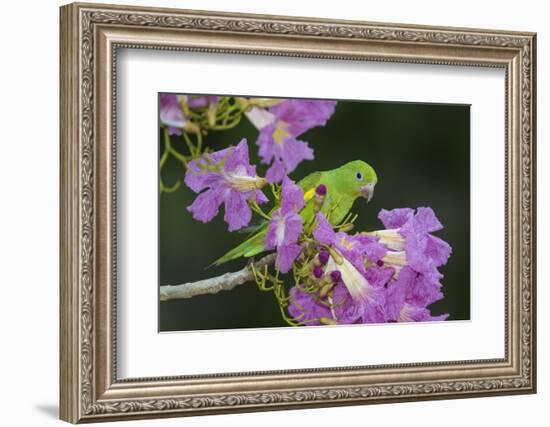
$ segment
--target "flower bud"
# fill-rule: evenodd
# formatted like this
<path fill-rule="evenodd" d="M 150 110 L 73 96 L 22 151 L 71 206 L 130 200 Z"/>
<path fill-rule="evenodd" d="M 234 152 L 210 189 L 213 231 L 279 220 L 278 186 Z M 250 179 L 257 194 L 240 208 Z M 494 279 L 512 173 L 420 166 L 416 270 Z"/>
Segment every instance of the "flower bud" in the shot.
<path fill-rule="evenodd" d="M 330 275 L 331 278 L 334 283 L 338 283 L 341 279 L 341 275 L 340 271 L 336 270 L 335 270 L 331 272 Z"/>
<path fill-rule="evenodd" d="M 210 127 L 214 127 L 216 124 L 217 104 L 218 103 L 211 103 L 208 107 L 207 113 L 206 114 L 208 121 L 208 123 Z"/>
<path fill-rule="evenodd" d="M 344 260 L 343 256 L 339 253 L 339 251 L 334 249 L 330 247 L 327 248 L 332 258 L 337 265 L 342 265 L 344 261 Z"/>
<path fill-rule="evenodd" d="M 328 283 L 321 288 L 319 295 L 321 298 L 325 298 L 327 296 L 334 286 L 334 283 Z"/>
<path fill-rule="evenodd" d="M 320 266 L 315 266 L 313 269 L 313 275 L 316 279 L 320 279 L 323 276 L 324 272 L 322 267 Z"/>
<path fill-rule="evenodd" d="M 322 206 L 326 196 L 327 191 L 327 187 L 323 184 L 319 184 L 316 188 L 315 190 L 314 201 L 314 208 L 315 212 L 319 212 Z"/>
<path fill-rule="evenodd" d="M 316 188 L 315 193 L 320 196 L 325 196 L 327 191 L 327 189 L 325 185 L 323 184 L 319 184 Z"/>
<path fill-rule="evenodd" d="M 327 263 L 328 261 L 330 256 L 328 252 L 324 250 L 321 250 L 318 255 L 318 259 L 321 264 L 322 265 L 328 264 Z"/>

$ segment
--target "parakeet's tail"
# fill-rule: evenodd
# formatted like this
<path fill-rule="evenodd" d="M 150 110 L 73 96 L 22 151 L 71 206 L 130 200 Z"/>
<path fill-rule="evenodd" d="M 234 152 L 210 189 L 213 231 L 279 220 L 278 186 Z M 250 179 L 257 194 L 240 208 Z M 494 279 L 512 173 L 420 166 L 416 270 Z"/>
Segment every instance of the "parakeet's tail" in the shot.
<path fill-rule="evenodd" d="M 267 232 L 267 227 L 249 238 L 236 247 L 231 250 L 217 260 L 212 264 L 217 266 L 224 263 L 229 261 L 235 259 L 242 257 L 251 257 L 256 255 L 264 251 L 264 245 L 265 239 Z"/>

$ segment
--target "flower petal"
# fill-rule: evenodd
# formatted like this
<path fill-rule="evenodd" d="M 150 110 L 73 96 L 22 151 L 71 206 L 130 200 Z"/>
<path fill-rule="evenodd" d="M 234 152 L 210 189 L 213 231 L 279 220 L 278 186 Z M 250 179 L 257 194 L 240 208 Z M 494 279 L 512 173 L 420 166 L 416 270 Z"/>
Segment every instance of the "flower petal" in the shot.
<path fill-rule="evenodd" d="M 389 210 L 383 209 L 379 212 L 378 217 L 387 229 L 399 228 L 409 221 L 413 216 L 414 212 L 413 209 L 407 208 L 396 208 L 398 209 Z"/>
<path fill-rule="evenodd" d="M 187 102 L 189 107 L 192 108 L 196 108 L 205 107 L 209 105 L 210 104 L 214 104 L 218 102 L 219 100 L 219 96 L 211 95 L 206 95 L 202 96 L 189 96 Z"/>
<path fill-rule="evenodd" d="M 430 312 L 427 308 L 414 306 L 415 305 L 405 304 L 399 314 L 397 321 L 402 322 L 413 322 L 436 321 L 442 321 L 447 319 L 449 315 L 445 314 L 437 316 L 432 316 Z"/>
<path fill-rule="evenodd" d="M 429 276 L 422 274 L 417 274 L 415 278 L 411 283 L 407 293 L 406 301 L 416 306 L 425 307 L 443 298 L 443 294 L 441 291 L 441 284 L 439 281 L 440 276 Z"/>
<path fill-rule="evenodd" d="M 269 200 L 261 190 L 256 190 L 255 193 L 256 202 L 259 204 L 262 204 L 268 202 Z M 253 194 L 250 198 L 251 199 L 255 198 L 254 197 Z"/>
<path fill-rule="evenodd" d="M 362 303 L 354 301 L 344 283 L 341 283 L 333 288 L 333 293 L 332 302 L 334 307 L 334 311 L 336 315 L 336 319 L 339 324 L 348 324 L 361 323 L 361 320 L 364 310 Z"/>
<path fill-rule="evenodd" d="M 415 218 L 419 228 L 428 232 L 434 232 L 442 229 L 443 226 L 437 217 L 432 209 L 428 207 L 419 207 L 417 211 Z"/>
<path fill-rule="evenodd" d="M 243 227 L 247 226 L 250 222 L 252 215 L 251 210 L 247 203 L 246 195 L 237 191 L 230 190 L 226 196 L 225 201 L 225 212 L 224 219 L 228 225 L 228 231 L 234 231 Z"/>
<path fill-rule="evenodd" d="M 323 125 L 334 111 L 335 101 L 286 100 L 270 108 L 270 112 L 274 115 L 274 119 L 260 129 L 257 144 L 260 148 L 259 153 L 263 163 L 273 163 L 272 169 L 268 171 L 266 178 L 271 182 L 279 182 L 285 174 L 293 172 L 301 161 L 314 159 L 313 151 L 305 142 L 297 140 L 296 137 L 311 127 Z M 278 163 L 282 162 L 284 169 Z"/>
<path fill-rule="evenodd" d="M 296 213 L 288 213 L 285 217 L 285 230 L 283 244 L 287 245 L 292 243 L 296 243 L 303 230 L 303 226 L 302 219 L 300 215 Z"/>
<path fill-rule="evenodd" d="M 367 268 L 365 272 L 365 276 L 369 283 L 374 287 L 382 287 L 389 283 L 395 273 L 395 269 L 391 267 L 384 267 L 372 266 Z"/>
<path fill-rule="evenodd" d="M 262 163 L 267 164 L 271 163 L 275 155 L 275 142 L 273 138 L 273 133 L 276 128 L 276 123 L 271 123 L 260 130 L 256 144 L 258 145 L 259 149 L 259 155 L 261 159 Z"/>
<path fill-rule="evenodd" d="M 298 136 L 310 129 L 317 126 L 321 126 L 325 125 L 328 119 L 334 114 L 336 101 L 328 100 L 315 100 L 293 99 L 288 99 L 274 106 L 269 109 L 278 119 L 282 120 L 289 125 L 289 129 L 292 135 Z"/>
<path fill-rule="evenodd" d="M 317 224 L 315 230 L 313 231 L 313 235 L 318 242 L 325 245 L 331 245 L 335 242 L 336 234 L 330 224 L 326 218 L 321 212 L 316 215 L 316 220 Z"/>
<path fill-rule="evenodd" d="M 301 252 L 302 249 L 301 246 L 295 243 L 286 245 L 286 244 L 279 247 L 277 253 L 277 261 L 278 267 L 281 273 L 287 273 L 291 269 L 294 262 Z"/>
<path fill-rule="evenodd" d="M 277 159 L 276 159 L 266 173 L 266 178 L 268 182 L 273 183 L 279 182 L 284 178 L 285 174 L 285 168 L 284 164 L 281 160 Z"/>
<path fill-rule="evenodd" d="M 434 236 L 428 235 L 426 245 L 426 254 L 433 262 L 436 267 L 446 264 L 451 254 L 452 250 L 451 246 L 446 242 L 439 238 Z"/>
<path fill-rule="evenodd" d="M 434 269 L 433 264 L 429 258 L 425 256 L 425 251 L 427 243 L 427 236 L 424 234 L 410 234 L 407 238 L 405 244 L 405 249 L 407 264 L 416 271 L 420 273 L 427 273 Z"/>
<path fill-rule="evenodd" d="M 194 192 L 198 193 L 206 188 L 214 186 L 218 183 L 221 183 L 220 174 L 212 171 L 205 171 L 198 165 L 197 161 L 191 161 L 188 165 L 184 180 L 185 184 Z"/>
<path fill-rule="evenodd" d="M 255 127 L 259 130 L 272 123 L 275 121 L 275 115 L 267 110 L 263 108 L 258 107 L 254 107 L 249 111 L 245 111 L 246 116 Z"/>
<path fill-rule="evenodd" d="M 308 325 L 320 325 L 319 318 L 324 317 L 331 318 L 331 314 L 330 309 L 326 306 L 318 302 L 308 293 L 295 286 L 290 291 L 290 302 L 288 310 L 291 315 L 296 321 L 303 322 Z"/>
<path fill-rule="evenodd" d="M 297 212 L 301 210 L 305 206 L 304 193 L 302 189 L 286 176 L 283 179 L 281 196 L 282 200 L 282 204 L 281 205 L 283 213 L 287 213 L 292 211 Z"/>
<path fill-rule="evenodd" d="M 218 165 L 223 160 L 228 160 L 233 154 L 235 147 L 230 147 L 212 153 L 208 153 L 196 160 L 189 162 L 184 181 L 186 185 L 194 191 L 199 192 L 208 187 L 218 186 L 222 184 L 224 180 L 220 172 L 213 170 L 206 170 L 205 167 Z M 244 142 L 246 145 L 246 140 L 244 140 L 238 145 L 241 146 Z M 234 162 L 234 166 L 236 167 L 236 162 Z"/>
<path fill-rule="evenodd" d="M 369 301 L 363 305 L 363 310 L 362 319 L 363 323 L 383 323 L 385 320 L 384 311 L 384 307 L 385 295 L 382 289 L 374 288 L 370 289 Z"/>
<path fill-rule="evenodd" d="M 177 95 L 171 94 L 160 94 L 160 122 L 169 127 L 170 134 L 175 134 L 182 131 L 176 128 L 183 128 L 185 124 L 185 117 L 181 108 Z"/>
<path fill-rule="evenodd" d="M 230 151 L 224 164 L 224 170 L 227 172 L 234 171 L 238 167 L 243 165 L 245 170 L 249 163 L 249 159 L 248 144 L 246 138 L 243 138 L 236 147 L 230 147 Z"/>
<path fill-rule="evenodd" d="M 283 162 L 285 166 L 285 171 L 287 174 L 293 172 L 299 164 L 304 160 L 314 160 L 314 153 L 313 151 L 306 142 L 300 141 L 294 138 L 287 138 L 283 143 L 281 157 Z"/>
<path fill-rule="evenodd" d="M 442 224 L 439 221 L 431 208 L 418 208 L 416 214 L 408 221 L 402 225 L 401 232 L 403 235 L 407 236 L 410 234 L 424 234 L 432 232 L 437 231 L 443 228 Z"/>
<path fill-rule="evenodd" d="M 284 219 L 284 215 L 282 215 L 281 208 L 272 213 L 271 219 L 269 223 L 264 245 L 267 250 L 275 249 L 278 245 L 278 242 L 284 240 L 284 233 L 286 226 Z M 279 238 L 282 233 L 283 237 Z"/>
<path fill-rule="evenodd" d="M 347 259 L 343 256 L 340 263 L 336 263 L 332 257 L 328 261 L 326 271 L 332 271 L 336 270 L 340 272 L 342 281 L 348 290 L 352 298 L 356 301 L 361 301 L 366 302 L 370 300 L 371 296 L 371 289 L 373 289 L 360 271 Z"/>
<path fill-rule="evenodd" d="M 388 283 L 387 287 L 385 305 L 385 313 L 386 321 L 397 321 L 400 312 L 405 303 L 407 296 L 407 294 L 413 283 L 416 278 L 416 273 L 408 267 L 403 267 L 399 273 L 397 279 Z"/>
<path fill-rule="evenodd" d="M 219 208 L 223 200 L 223 191 L 215 190 L 208 190 L 196 196 L 198 197 L 194 201 L 187 209 L 189 211 L 193 214 L 193 218 L 204 223 L 210 222 L 219 212 Z"/>

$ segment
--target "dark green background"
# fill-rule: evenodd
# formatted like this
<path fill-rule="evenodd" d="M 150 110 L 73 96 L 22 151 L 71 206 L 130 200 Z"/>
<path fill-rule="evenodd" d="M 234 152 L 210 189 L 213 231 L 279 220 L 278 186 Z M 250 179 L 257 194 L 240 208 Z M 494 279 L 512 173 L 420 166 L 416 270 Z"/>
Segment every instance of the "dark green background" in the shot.
<path fill-rule="evenodd" d="M 326 126 L 312 129 L 300 137 L 315 150 L 315 160 L 302 162 L 290 177 L 297 180 L 316 170 L 329 170 L 355 159 L 365 160 L 375 168 L 379 179 L 373 200 L 368 204 L 360 198 L 352 210 L 359 214 L 356 230 L 370 230 L 383 228 L 377 218 L 377 213 L 383 208 L 389 209 L 401 207 L 432 207 L 445 228 L 435 234 L 451 244 L 453 252 L 448 264 L 441 268 L 444 299 L 429 306 L 433 314 L 450 313 L 449 320 L 462 320 L 470 318 L 470 168 L 470 107 L 463 105 L 368 102 L 360 101 L 342 101 L 337 104 L 335 113 Z M 237 232 L 229 233 L 223 219 L 223 210 L 211 223 L 203 224 L 194 220 L 186 209 L 196 196 L 183 184 L 177 192 L 160 195 L 159 248 L 160 284 L 177 284 L 206 278 L 242 268 L 244 260 L 237 260 L 219 267 L 205 267 L 243 239 L 243 235 Z M 286 326 L 281 317 L 274 296 L 270 293 L 261 293 L 253 282 L 227 292 L 160 303 L 159 331 Z M 252 162 L 258 164 L 256 140 L 258 132 L 245 118 L 232 130 L 208 134 L 205 143 L 214 150 L 238 143 L 244 136 L 248 139 Z M 162 171 L 166 186 L 182 179 L 184 172 L 182 165 L 171 159 Z M 172 144 L 183 152 L 182 137 L 173 137 Z M 264 174 L 266 166 L 257 168 L 260 175 Z"/>

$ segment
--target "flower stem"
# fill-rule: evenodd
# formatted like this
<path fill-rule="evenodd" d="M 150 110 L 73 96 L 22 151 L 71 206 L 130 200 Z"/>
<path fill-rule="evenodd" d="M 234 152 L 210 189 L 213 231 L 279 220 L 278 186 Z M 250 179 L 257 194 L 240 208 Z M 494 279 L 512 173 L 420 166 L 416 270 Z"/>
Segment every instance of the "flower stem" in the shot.
<path fill-rule="evenodd" d="M 171 146 L 169 133 L 167 128 L 164 128 L 164 133 L 165 141 L 164 150 L 159 163 L 159 184 L 161 193 L 171 193 L 176 191 L 180 187 L 181 183 L 178 179 L 172 186 L 166 186 L 163 181 L 162 176 L 162 171 L 165 164 L 168 158 L 173 150 Z"/>
<path fill-rule="evenodd" d="M 178 160 L 183 163 L 183 164 L 187 169 L 187 164 L 188 162 L 186 156 L 180 153 L 172 147 L 171 141 L 169 133 L 168 128 L 164 127 L 164 135 L 165 149 Z"/>
<path fill-rule="evenodd" d="M 263 211 L 259 205 L 258 204 L 256 200 L 252 200 L 251 202 L 250 200 L 250 205 L 251 209 L 265 219 L 269 221 L 271 220 L 271 217 Z"/>

